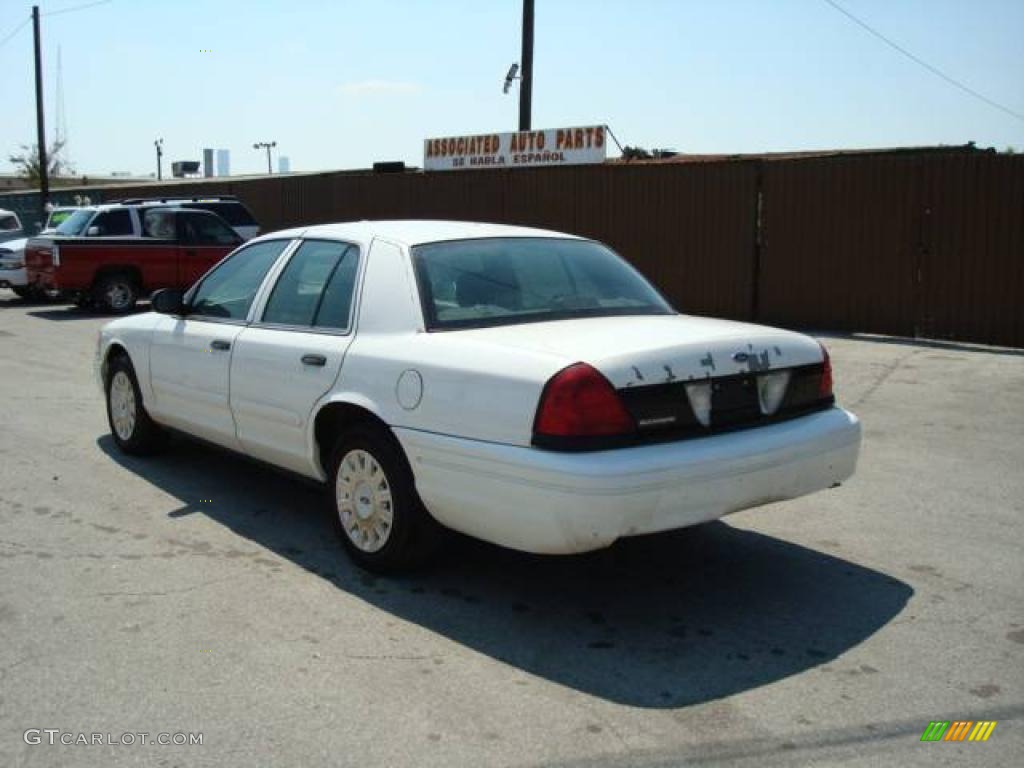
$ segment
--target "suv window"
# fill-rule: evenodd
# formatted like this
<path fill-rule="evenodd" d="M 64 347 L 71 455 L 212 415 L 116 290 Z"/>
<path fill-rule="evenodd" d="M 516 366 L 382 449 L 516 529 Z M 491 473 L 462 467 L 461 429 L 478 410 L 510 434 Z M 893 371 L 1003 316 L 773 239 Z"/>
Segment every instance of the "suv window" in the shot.
<path fill-rule="evenodd" d="M 213 245 L 231 245 L 239 242 L 239 236 L 225 222 L 215 215 L 206 213 L 190 212 L 178 214 L 182 229 L 182 240 L 187 243 Z"/>
<path fill-rule="evenodd" d="M 11 214 L 0 216 L 0 231 L 15 231 L 21 229 L 20 223 L 16 215 Z"/>
<path fill-rule="evenodd" d="M 182 207 L 209 211 L 218 215 L 231 226 L 255 226 L 257 223 L 248 209 L 240 202 L 189 202 L 182 204 Z"/>
<path fill-rule="evenodd" d="M 133 225 L 131 215 L 128 209 L 114 209 L 100 212 L 93 220 L 89 226 L 98 228 L 98 236 L 124 236 L 133 234 Z"/>
<path fill-rule="evenodd" d="M 202 279 L 190 300 L 190 315 L 244 320 L 258 289 L 269 270 L 289 241 L 285 239 L 258 243 L 239 250 L 223 261 Z"/>
<path fill-rule="evenodd" d="M 295 326 L 310 326 L 347 330 L 358 252 L 354 246 L 340 242 L 307 240 L 299 247 L 280 276 L 272 292 L 263 316 L 263 322 Z"/>
<path fill-rule="evenodd" d="M 149 237 L 160 239 L 175 239 L 175 222 L 174 213 L 168 210 L 154 209 L 149 209 L 145 211 L 143 219 L 143 235 Z"/>

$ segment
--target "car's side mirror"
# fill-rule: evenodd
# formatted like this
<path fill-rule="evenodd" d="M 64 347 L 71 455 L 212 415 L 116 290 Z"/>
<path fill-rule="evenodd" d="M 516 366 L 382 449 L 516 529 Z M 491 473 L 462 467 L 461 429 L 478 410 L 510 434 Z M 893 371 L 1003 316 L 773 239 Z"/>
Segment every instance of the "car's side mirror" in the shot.
<path fill-rule="evenodd" d="M 155 291 L 151 297 L 151 307 L 153 311 L 163 314 L 182 316 L 187 313 L 187 309 L 183 296 L 182 290 L 167 288 Z"/>
<path fill-rule="evenodd" d="M 86 236 L 93 237 L 100 235 L 100 228 L 97 226 L 89 226 L 86 232 Z"/>

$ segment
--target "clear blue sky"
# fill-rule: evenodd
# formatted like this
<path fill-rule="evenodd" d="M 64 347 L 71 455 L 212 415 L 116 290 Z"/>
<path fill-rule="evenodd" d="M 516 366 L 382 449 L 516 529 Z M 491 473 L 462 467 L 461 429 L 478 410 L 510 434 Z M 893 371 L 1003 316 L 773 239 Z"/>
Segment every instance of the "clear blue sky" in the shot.
<path fill-rule="evenodd" d="M 252 149 L 253 141 L 274 139 L 295 170 L 365 167 L 376 160 L 397 159 L 420 165 L 424 137 L 515 129 L 518 95 L 502 95 L 501 82 L 510 63 L 519 59 L 521 0 L 248 0 L 115 0 L 98 6 L 43 18 L 47 135 L 53 137 L 57 50 L 61 46 L 70 158 L 81 173 L 152 172 L 154 138 L 163 136 L 167 160 L 200 159 L 202 146 L 229 148 L 234 173 L 261 172 L 266 157 Z M 693 152 L 738 152 L 965 143 L 1024 149 L 1024 122 L 973 99 L 889 48 L 820 0 L 617 0 L 536 0 L 534 127 L 607 123 L 623 143 Z M 932 65 L 1019 113 L 1024 113 L 1024 0 L 839 0 L 845 7 Z M 35 137 L 30 25 L 0 47 L 3 119 L 0 123 L 0 171 L 10 172 L 7 155 Z M 29 15 L 31 6 L 18 0 L 0 0 L 0 40 Z M 44 14 L 71 8 L 90 0 L 42 0 Z"/>

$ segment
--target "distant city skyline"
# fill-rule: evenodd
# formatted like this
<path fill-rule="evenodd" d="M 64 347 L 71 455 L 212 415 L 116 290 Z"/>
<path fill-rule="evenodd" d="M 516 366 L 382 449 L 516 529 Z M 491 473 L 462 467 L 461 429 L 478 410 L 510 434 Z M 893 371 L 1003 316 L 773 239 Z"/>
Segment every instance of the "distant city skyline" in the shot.
<path fill-rule="evenodd" d="M 164 138 L 164 171 L 176 160 L 202 160 L 203 147 L 226 148 L 234 174 L 266 173 L 266 153 L 252 149 L 254 141 L 275 141 L 274 166 L 285 156 L 294 171 L 368 167 L 375 161 L 398 160 L 421 166 L 424 138 L 516 129 L 518 89 L 502 95 L 503 75 L 519 57 L 521 0 L 350 2 L 260 2 L 180 0 L 174 3 L 112 0 L 75 10 L 82 0 L 41 1 L 48 142 L 57 128 L 57 51 L 60 47 L 68 157 L 80 175 L 154 174 L 154 139 Z M 1024 121 L 945 81 L 945 74 L 1013 113 L 1024 114 L 1024 3 L 1008 0 L 966 3 L 949 0 L 835 0 L 837 4 L 912 54 L 901 55 L 825 0 L 698 2 L 655 0 L 631 3 L 537 0 L 533 127 L 609 124 L 621 143 L 693 153 L 739 153 L 966 143 L 1024 150 Z M 0 11 L 0 64 L 5 74 L 5 120 L 0 123 L 0 174 L 14 171 L 7 157 L 36 138 L 29 5 L 6 0 Z M 940 70 L 938 76 L 911 58 Z"/>

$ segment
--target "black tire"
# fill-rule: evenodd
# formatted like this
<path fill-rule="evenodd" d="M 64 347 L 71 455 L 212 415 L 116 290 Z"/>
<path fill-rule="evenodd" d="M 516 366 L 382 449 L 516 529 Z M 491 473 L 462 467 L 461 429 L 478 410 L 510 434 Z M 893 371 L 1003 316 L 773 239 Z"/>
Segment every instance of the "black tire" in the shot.
<path fill-rule="evenodd" d="M 135 455 L 149 455 L 159 450 L 166 444 L 167 434 L 149 416 L 144 407 L 141 393 L 131 361 L 125 355 L 118 355 L 110 361 L 105 384 L 106 401 L 108 420 L 113 440 L 124 453 Z M 133 415 L 130 428 L 126 428 L 126 421 L 118 421 L 124 412 L 125 405 L 122 400 L 124 382 L 122 377 L 126 377 L 131 390 L 130 407 Z"/>
<path fill-rule="evenodd" d="M 29 300 L 32 296 L 32 292 L 29 286 L 11 286 L 11 290 L 20 298 L 24 300 Z"/>
<path fill-rule="evenodd" d="M 126 314 L 134 309 L 139 297 L 139 290 L 135 279 L 129 273 L 119 272 L 102 276 L 96 282 L 93 288 L 93 297 L 97 305 L 114 314 Z"/>
<path fill-rule="evenodd" d="M 444 539 L 444 530 L 425 509 L 416 491 L 412 472 L 404 453 L 394 437 L 386 428 L 372 423 L 361 423 L 349 428 L 336 442 L 329 463 L 328 505 L 335 529 L 350 557 L 361 567 L 376 573 L 396 573 L 407 571 L 423 564 L 438 550 Z M 343 460 L 351 457 L 355 462 L 360 456 L 359 452 L 372 458 L 382 470 L 391 501 L 390 509 L 391 521 L 385 536 L 367 536 L 367 530 L 377 528 L 380 485 L 366 481 L 366 494 L 372 494 L 372 501 L 364 496 L 353 497 L 350 507 L 340 500 L 339 481 Z M 373 509 L 370 520 L 358 520 L 355 505 L 360 500 Z M 347 530 L 343 507 L 348 507 L 347 515 L 351 525 Z M 368 551 L 367 546 L 380 546 L 375 551 Z"/>

